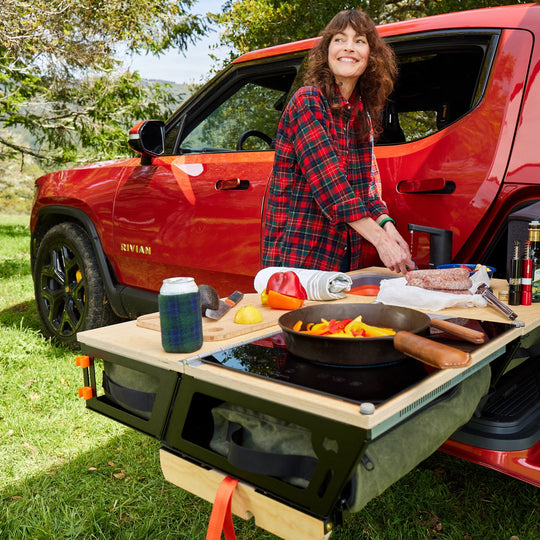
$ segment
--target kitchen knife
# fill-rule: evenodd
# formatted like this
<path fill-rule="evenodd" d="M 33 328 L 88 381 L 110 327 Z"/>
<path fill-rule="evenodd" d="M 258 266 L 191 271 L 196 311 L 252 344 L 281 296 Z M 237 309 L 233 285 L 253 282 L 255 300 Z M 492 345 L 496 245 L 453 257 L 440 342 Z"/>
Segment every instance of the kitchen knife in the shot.
<path fill-rule="evenodd" d="M 204 314 L 205 316 L 214 320 L 218 320 L 222 317 L 244 297 L 244 294 L 238 291 L 236 291 L 227 298 L 225 299 L 220 299 L 219 306 L 217 309 L 206 309 Z"/>

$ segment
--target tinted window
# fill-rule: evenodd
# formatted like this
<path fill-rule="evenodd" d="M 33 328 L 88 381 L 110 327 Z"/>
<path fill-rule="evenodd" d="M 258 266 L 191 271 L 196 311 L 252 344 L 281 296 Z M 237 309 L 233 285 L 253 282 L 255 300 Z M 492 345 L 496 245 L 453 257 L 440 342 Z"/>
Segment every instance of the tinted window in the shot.
<path fill-rule="evenodd" d="M 211 149 L 235 150 L 240 137 L 246 131 L 255 130 L 268 135 L 271 139 L 274 136 L 281 113 L 280 106 L 280 101 L 286 92 L 265 87 L 249 81 L 212 112 L 183 139 L 182 149 L 193 151 L 203 151 Z M 270 148 L 260 137 L 250 136 L 245 142 L 242 148 L 254 150 Z"/>
<path fill-rule="evenodd" d="M 236 151 L 240 138 L 247 132 L 257 132 L 245 139 L 242 145 L 242 150 L 271 150 L 271 140 L 275 137 L 278 124 L 297 73 L 302 57 L 298 56 L 287 60 L 277 60 L 236 68 L 205 90 L 199 105 L 192 107 L 168 124 L 166 139 L 166 153 L 211 152 Z"/>
<path fill-rule="evenodd" d="M 468 35 L 453 33 L 446 33 L 440 37 L 427 36 L 423 39 L 416 36 L 414 41 L 391 41 L 398 58 L 399 76 L 393 92 L 388 101 L 383 123 L 384 131 L 379 140 L 379 144 L 392 144 L 413 141 L 430 135 L 448 126 L 472 110 L 479 102 L 487 79 L 490 60 L 496 45 L 497 34 L 475 33 Z"/>

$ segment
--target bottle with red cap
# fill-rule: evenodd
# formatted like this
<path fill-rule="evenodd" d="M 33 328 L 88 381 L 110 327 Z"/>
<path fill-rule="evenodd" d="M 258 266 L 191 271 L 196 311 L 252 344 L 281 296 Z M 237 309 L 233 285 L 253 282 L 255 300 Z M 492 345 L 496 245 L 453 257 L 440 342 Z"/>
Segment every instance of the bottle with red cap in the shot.
<path fill-rule="evenodd" d="M 531 241 L 528 240 L 524 242 L 525 247 L 522 265 L 522 273 L 521 288 L 522 292 L 521 303 L 523 305 L 531 305 L 532 297 L 532 283 L 533 261 L 531 257 Z"/>

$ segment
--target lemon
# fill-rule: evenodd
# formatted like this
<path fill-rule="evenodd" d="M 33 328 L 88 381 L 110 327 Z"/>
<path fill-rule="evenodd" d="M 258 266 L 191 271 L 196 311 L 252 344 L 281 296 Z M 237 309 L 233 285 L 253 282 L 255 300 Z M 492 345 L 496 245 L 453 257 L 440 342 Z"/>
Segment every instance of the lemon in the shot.
<path fill-rule="evenodd" d="M 263 322 L 263 317 L 259 310 L 250 304 L 240 308 L 235 315 L 234 322 L 240 324 L 253 324 Z"/>

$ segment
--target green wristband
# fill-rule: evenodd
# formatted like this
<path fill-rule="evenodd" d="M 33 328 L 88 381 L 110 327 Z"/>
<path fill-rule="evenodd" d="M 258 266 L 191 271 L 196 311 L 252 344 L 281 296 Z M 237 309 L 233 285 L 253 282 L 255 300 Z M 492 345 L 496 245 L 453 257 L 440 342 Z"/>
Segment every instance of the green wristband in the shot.
<path fill-rule="evenodd" d="M 385 217 L 384 219 L 379 222 L 380 227 L 383 228 L 386 223 L 391 222 L 394 224 L 395 227 L 396 224 L 393 218 L 389 217 Z"/>

